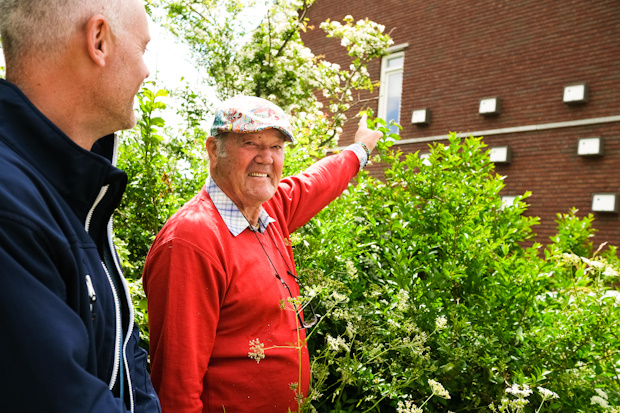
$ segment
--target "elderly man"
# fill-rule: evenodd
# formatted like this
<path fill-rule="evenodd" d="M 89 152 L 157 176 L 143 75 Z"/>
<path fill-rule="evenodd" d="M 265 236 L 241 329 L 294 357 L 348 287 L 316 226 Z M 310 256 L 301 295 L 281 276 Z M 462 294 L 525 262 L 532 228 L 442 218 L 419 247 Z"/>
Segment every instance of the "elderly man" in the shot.
<path fill-rule="evenodd" d="M 236 97 L 224 102 L 216 111 L 211 133 L 206 145 L 210 161 L 210 176 L 202 190 L 170 219 L 158 235 L 147 257 L 143 279 L 148 299 L 151 337 L 152 378 L 165 412 L 277 412 L 297 411 L 299 398 L 307 395 L 310 377 L 309 361 L 303 328 L 308 325 L 299 312 L 281 308 L 281 302 L 299 295 L 290 235 L 339 195 L 366 162 L 382 133 L 367 129 L 363 118 L 355 138 L 357 143 L 337 155 L 323 159 L 301 174 L 281 180 L 285 141 L 295 142 L 291 127 L 282 109 L 265 100 L 253 97 Z M 257 362 L 249 358 L 250 341 L 254 343 Z M 268 349 L 262 361 L 263 349 Z"/>
<path fill-rule="evenodd" d="M 132 306 L 112 240 L 111 215 L 123 193 L 128 177 L 114 166 L 117 142 L 114 131 L 135 126 L 134 98 L 148 72 L 142 57 L 150 38 L 146 13 L 140 0 L 0 0 L 0 32 L 6 60 L 6 81 L 0 80 L 0 267 L 0 410 L 4 412 L 159 412 L 160 406 L 146 370 L 146 352 L 139 347 L 138 329 L 134 327 Z"/>

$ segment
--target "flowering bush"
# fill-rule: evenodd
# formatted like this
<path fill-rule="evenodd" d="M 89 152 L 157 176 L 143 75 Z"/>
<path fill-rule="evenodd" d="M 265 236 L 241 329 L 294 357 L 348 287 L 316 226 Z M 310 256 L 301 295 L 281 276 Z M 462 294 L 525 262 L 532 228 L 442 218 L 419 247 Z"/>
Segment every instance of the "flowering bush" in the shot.
<path fill-rule="evenodd" d="M 527 384 L 521 386 L 517 384 L 512 384 L 514 385 L 504 390 L 515 397 L 512 401 L 507 398 L 503 398 L 498 408 L 492 403 L 488 408 L 495 413 L 520 413 L 525 411 L 525 407 L 529 404 L 528 398 L 533 392 Z M 540 405 L 536 411 L 538 413 L 542 408 L 545 401 L 550 400 L 557 399 L 560 397 L 555 393 L 542 387 L 538 387 L 538 391 L 542 399 Z"/>
<path fill-rule="evenodd" d="M 590 405 L 596 388 L 605 390 L 609 407 L 619 403 L 620 339 L 615 328 L 620 318 L 620 297 L 609 285 L 618 278 L 615 248 L 594 252 L 587 246 L 592 232 L 589 216 L 580 220 L 574 211 L 558 216 L 559 234 L 547 248 L 530 242 L 537 219 L 525 216 L 527 193 L 511 207 L 502 205 L 499 193 L 504 178 L 495 175 L 482 141 L 472 138 L 461 141 L 452 135 L 447 145 L 433 143 L 428 165 L 415 154 L 384 156 L 386 182 L 379 182 L 365 175 L 296 236 L 295 254 L 309 294 L 321 296 L 326 303 L 334 290 L 349 300 L 332 312 L 310 340 L 316 391 L 324 396 L 313 403 L 317 411 L 418 411 L 423 404 L 427 412 L 472 411 L 496 403 L 499 409 L 528 412 L 535 408 L 561 412 L 602 411 L 601 404 Z M 428 394 L 435 394 L 429 379 L 442 384 L 451 397 L 428 399 Z M 553 389 L 553 394 L 542 390 L 532 395 L 532 406 L 516 389 L 540 388 Z M 506 386 L 518 400 L 504 403 Z M 580 257 L 571 251 L 589 254 Z"/>

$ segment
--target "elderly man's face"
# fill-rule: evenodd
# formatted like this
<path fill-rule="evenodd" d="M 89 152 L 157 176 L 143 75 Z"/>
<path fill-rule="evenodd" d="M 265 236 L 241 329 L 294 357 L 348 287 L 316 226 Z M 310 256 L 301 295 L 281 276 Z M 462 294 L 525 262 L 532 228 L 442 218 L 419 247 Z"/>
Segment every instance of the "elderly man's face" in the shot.
<path fill-rule="evenodd" d="M 214 141 L 208 144 L 212 176 L 216 183 L 241 210 L 259 207 L 274 195 L 281 179 L 284 157 L 284 145 L 285 141 L 281 133 L 275 129 L 267 129 L 262 131 L 251 133 L 230 133 L 222 139 L 223 151 L 216 151 Z"/>

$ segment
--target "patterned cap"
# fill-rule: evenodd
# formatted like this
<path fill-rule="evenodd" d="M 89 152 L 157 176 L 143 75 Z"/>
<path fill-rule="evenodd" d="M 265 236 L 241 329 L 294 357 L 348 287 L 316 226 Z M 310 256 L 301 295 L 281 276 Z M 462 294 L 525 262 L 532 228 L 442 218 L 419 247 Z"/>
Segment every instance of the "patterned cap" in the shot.
<path fill-rule="evenodd" d="M 221 103 L 217 108 L 215 112 L 213 123 L 210 130 L 211 136 L 216 136 L 219 134 L 227 132 L 248 133 L 256 132 L 267 129 L 276 129 L 282 132 L 286 140 L 295 143 L 291 125 L 285 113 L 281 108 L 267 100 L 258 97 L 248 96 L 236 96 Z"/>

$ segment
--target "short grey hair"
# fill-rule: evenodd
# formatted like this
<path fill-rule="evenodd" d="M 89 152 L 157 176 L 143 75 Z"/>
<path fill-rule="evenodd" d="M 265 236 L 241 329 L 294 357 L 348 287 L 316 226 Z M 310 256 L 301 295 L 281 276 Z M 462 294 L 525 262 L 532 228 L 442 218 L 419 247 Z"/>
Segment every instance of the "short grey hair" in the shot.
<path fill-rule="evenodd" d="M 40 56 L 44 59 L 56 57 L 67 44 L 68 39 L 77 31 L 81 29 L 92 16 L 100 14 L 106 18 L 114 34 L 118 36 L 126 30 L 130 20 L 134 16 L 127 16 L 125 4 L 126 0 L 0 0 L 0 32 L 7 68 L 18 65 L 24 56 Z"/>
<path fill-rule="evenodd" d="M 228 156 L 227 152 L 226 152 L 224 139 L 228 136 L 229 132 L 225 132 L 219 134 L 214 137 L 215 139 L 216 148 L 218 156 L 218 157 L 223 158 Z"/>

